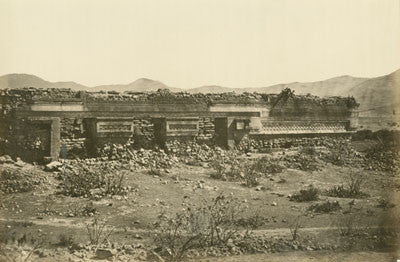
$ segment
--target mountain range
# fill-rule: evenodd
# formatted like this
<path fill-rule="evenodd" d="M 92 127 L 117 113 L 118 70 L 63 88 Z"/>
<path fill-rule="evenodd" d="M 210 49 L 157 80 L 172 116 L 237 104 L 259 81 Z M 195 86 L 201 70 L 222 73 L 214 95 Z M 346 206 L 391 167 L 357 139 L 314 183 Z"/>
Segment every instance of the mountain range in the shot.
<path fill-rule="evenodd" d="M 159 89 L 168 89 L 174 92 L 185 91 L 191 93 L 211 93 L 234 92 L 239 93 L 248 92 L 271 93 L 278 93 L 283 89 L 287 87 L 295 91 L 296 94 L 310 94 L 323 97 L 330 96 L 354 96 L 360 104 L 360 115 L 365 116 L 386 116 L 398 114 L 400 102 L 400 69 L 390 74 L 372 78 L 366 78 L 354 77 L 346 75 L 315 82 L 295 82 L 262 87 L 233 88 L 213 85 L 205 86 L 189 89 L 183 89 L 170 87 L 161 82 L 145 78 L 141 78 L 131 83 L 127 84 L 103 85 L 92 87 L 85 86 L 75 82 L 50 82 L 34 75 L 24 74 L 11 74 L 0 76 L 0 89 L 7 88 L 21 88 L 26 87 L 49 88 L 70 88 L 73 90 L 102 91 L 111 91 L 126 92 L 124 91 L 138 92 L 155 91 Z"/>

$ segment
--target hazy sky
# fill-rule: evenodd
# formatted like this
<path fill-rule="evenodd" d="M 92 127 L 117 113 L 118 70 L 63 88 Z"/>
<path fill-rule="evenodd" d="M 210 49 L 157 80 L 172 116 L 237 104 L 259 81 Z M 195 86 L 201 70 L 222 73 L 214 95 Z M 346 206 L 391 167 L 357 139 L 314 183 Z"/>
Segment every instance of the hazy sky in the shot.
<path fill-rule="evenodd" d="M 211 84 L 235 87 L 265 86 L 280 83 L 298 81 L 315 81 L 341 75 L 363 76 L 367 77 L 387 74 L 400 68 L 400 0 L 64 0 L 0 0 L 0 75 L 11 73 L 25 73 L 34 74 L 50 81 L 75 81 L 89 86 L 116 83 L 128 83 L 142 77 L 159 80 L 170 86 L 188 88 Z"/>

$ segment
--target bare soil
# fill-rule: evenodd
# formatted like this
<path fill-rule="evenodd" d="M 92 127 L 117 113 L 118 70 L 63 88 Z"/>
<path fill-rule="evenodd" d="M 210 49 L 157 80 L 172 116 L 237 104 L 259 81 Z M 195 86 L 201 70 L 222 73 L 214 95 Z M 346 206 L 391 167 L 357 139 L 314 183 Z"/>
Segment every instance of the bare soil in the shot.
<path fill-rule="evenodd" d="M 76 261 L 91 260 L 94 256 L 77 254 L 58 246 L 61 235 L 71 236 L 75 244 L 85 245 L 88 240 L 86 225 L 93 220 L 93 216 L 74 216 L 73 210 L 91 201 L 97 212 L 96 216 L 107 221 L 107 226 L 115 228 L 115 232 L 110 237 L 109 241 L 120 246 L 131 245 L 142 251 L 153 244 L 154 225 L 161 210 L 171 214 L 178 212 L 188 205 L 201 203 L 222 194 L 233 195 L 242 201 L 248 208 L 245 214 L 249 217 L 257 215 L 263 219 L 262 224 L 254 230 L 254 234 L 278 240 L 291 238 L 290 226 L 297 217 L 301 216 L 301 227 L 299 231 L 299 237 L 312 240 L 323 246 L 324 251 L 284 250 L 278 253 L 257 254 L 223 257 L 198 257 L 196 261 L 391 261 L 398 256 L 392 252 L 398 249 L 398 243 L 392 243 L 390 249 L 380 250 L 370 239 L 378 238 L 373 231 L 381 227 L 396 227 L 399 220 L 400 180 L 399 176 L 378 172 L 327 164 L 320 171 L 308 172 L 292 169 L 286 169 L 281 173 L 267 176 L 262 179 L 259 187 L 248 188 L 237 182 L 220 181 L 210 178 L 210 173 L 214 171 L 208 166 L 192 166 L 180 164 L 170 169 L 161 176 L 150 176 L 147 170 L 131 171 L 127 177 L 126 186 L 130 186 L 134 189 L 125 196 L 106 197 L 98 201 L 65 196 L 58 193 L 58 182 L 54 173 L 42 171 L 40 167 L 27 164 L 25 168 L 30 168 L 46 176 L 48 181 L 45 186 L 31 192 L 23 193 L 5 194 L 1 196 L 0 233 L 7 242 L 6 247 L 8 257 L 0 255 L 1 261 L 12 261 L 15 257 L 22 259 L 29 255 L 28 261 Z M 298 191 L 312 185 L 322 191 L 343 183 L 345 175 L 351 172 L 361 172 L 366 179 L 362 189 L 369 196 L 358 199 L 329 197 L 321 193 L 317 201 L 301 203 L 290 201 L 289 196 Z M 358 234 L 365 234 L 365 243 L 361 243 L 363 238 L 342 237 L 339 233 L 338 222 L 345 212 L 353 214 L 357 217 Z M 48 254 L 43 254 L 29 247 L 20 246 L 16 243 L 24 234 L 33 237 L 45 234 L 46 242 L 40 249 L 48 250 Z M 328 214 L 318 214 L 306 211 L 310 205 L 328 201 L 338 201 L 342 209 Z M 390 208 L 378 207 L 382 198 L 395 205 Z M 132 261 L 127 254 L 113 259 L 124 261 Z M 348 251 L 343 248 L 343 242 L 349 242 Z M 152 260 L 149 256 L 142 255 L 141 260 Z M 5 164 L 0 168 L 12 168 L 12 164 Z"/>

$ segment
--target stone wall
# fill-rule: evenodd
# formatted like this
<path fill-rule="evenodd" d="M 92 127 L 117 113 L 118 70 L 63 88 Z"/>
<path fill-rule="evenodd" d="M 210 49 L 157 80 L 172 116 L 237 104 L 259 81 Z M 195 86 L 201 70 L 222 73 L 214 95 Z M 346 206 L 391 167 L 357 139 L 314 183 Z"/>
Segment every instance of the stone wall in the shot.
<path fill-rule="evenodd" d="M 267 152 L 273 149 L 278 148 L 289 148 L 303 146 L 328 146 L 336 140 L 346 140 L 350 141 L 351 134 L 346 133 L 344 134 L 329 134 L 317 135 L 315 134 L 297 135 L 246 135 L 236 147 L 240 150 L 252 152 Z"/>
<path fill-rule="evenodd" d="M 210 141 L 214 139 L 215 133 L 215 126 L 214 122 L 212 118 L 200 118 L 199 123 L 199 130 L 198 134 L 196 138 L 199 140 L 204 141 Z"/>

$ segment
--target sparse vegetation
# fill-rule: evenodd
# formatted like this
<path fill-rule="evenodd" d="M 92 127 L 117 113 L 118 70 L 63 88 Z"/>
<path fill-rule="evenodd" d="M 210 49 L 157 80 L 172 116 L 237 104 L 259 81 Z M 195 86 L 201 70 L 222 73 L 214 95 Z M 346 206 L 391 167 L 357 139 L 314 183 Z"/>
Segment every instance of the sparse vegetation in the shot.
<path fill-rule="evenodd" d="M 58 241 L 57 245 L 62 247 L 66 247 L 68 248 L 74 245 L 74 237 L 71 235 L 67 235 L 63 233 L 61 233 L 58 237 Z"/>
<path fill-rule="evenodd" d="M 314 205 L 312 205 L 307 209 L 310 211 L 312 211 L 316 213 L 329 213 L 334 212 L 341 209 L 339 202 L 335 201 L 331 202 L 329 201 L 327 201 L 323 203 L 318 203 Z"/>
<path fill-rule="evenodd" d="M 196 208 L 188 208 L 181 212 L 175 214 L 175 216 L 169 217 L 163 212 L 158 216 L 157 229 L 158 232 L 156 236 L 155 241 L 159 246 L 164 248 L 168 259 L 173 260 L 181 260 L 188 250 L 197 247 L 207 247 L 219 245 L 226 245 L 228 241 L 238 232 L 237 224 L 244 210 L 241 204 L 234 198 L 221 195 L 212 200 L 212 202 Z"/>
<path fill-rule="evenodd" d="M 97 217 L 94 217 L 91 223 L 86 224 L 87 235 L 91 244 L 97 247 L 98 246 L 105 243 L 109 241 L 110 236 L 114 233 L 114 229 L 108 226 L 106 222 L 101 220 Z"/>
<path fill-rule="evenodd" d="M 283 171 L 284 167 L 273 161 L 270 161 L 268 158 L 264 157 L 263 158 L 257 159 L 252 166 L 251 165 L 252 170 L 259 172 L 263 174 L 275 174 L 280 173 Z"/>
<path fill-rule="evenodd" d="M 299 231 L 302 226 L 302 215 L 298 216 L 291 222 L 290 226 L 290 230 L 293 242 L 294 241 L 296 241 L 298 239 L 299 235 Z"/>
<path fill-rule="evenodd" d="M 109 195 L 122 195 L 126 193 L 126 190 L 124 186 L 125 174 L 123 171 L 112 170 L 106 166 L 95 166 L 91 167 L 81 166 L 77 166 L 60 174 L 61 183 L 60 184 L 62 194 L 77 197 L 82 197 L 100 198 Z"/>
<path fill-rule="evenodd" d="M 361 189 L 365 179 L 361 174 L 353 173 L 353 172 L 346 176 L 346 178 L 344 184 L 334 186 L 326 191 L 327 195 L 332 197 L 347 198 L 359 198 L 367 196 L 367 194 L 363 192 L 362 191 Z"/>
<path fill-rule="evenodd" d="M 392 208 L 396 206 L 395 204 L 390 202 L 389 200 L 382 198 L 381 200 L 380 198 L 377 206 L 384 209 L 388 209 Z"/>
<path fill-rule="evenodd" d="M 313 186 L 312 185 L 307 188 L 308 189 L 303 189 L 296 193 L 290 196 L 290 200 L 298 202 L 305 202 L 314 201 L 318 200 L 319 192 L 319 190 Z"/>
<path fill-rule="evenodd" d="M 210 175 L 212 178 L 231 181 L 242 181 L 245 186 L 249 187 L 253 187 L 258 185 L 261 178 L 269 174 L 274 174 L 282 172 L 283 168 L 282 166 L 269 160 L 266 158 L 261 158 L 254 161 L 248 161 L 240 162 L 235 156 L 231 155 L 230 157 L 224 157 L 216 159 L 211 163 L 211 167 L 216 171 Z"/>
<path fill-rule="evenodd" d="M 358 228 L 360 217 L 359 219 L 359 215 L 350 213 L 345 214 L 341 216 L 335 221 L 334 221 L 333 225 L 337 227 L 340 236 L 351 236 L 359 232 Z"/>
<path fill-rule="evenodd" d="M 299 152 L 294 155 L 287 156 L 287 155 L 281 159 L 285 162 L 285 166 L 288 168 L 296 169 L 304 171 L 316 171 L 320 170 L 318 163 L 317 157 L 313 155 L 303 154 Z"/>

